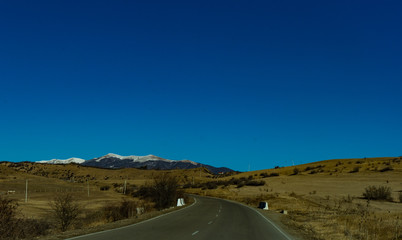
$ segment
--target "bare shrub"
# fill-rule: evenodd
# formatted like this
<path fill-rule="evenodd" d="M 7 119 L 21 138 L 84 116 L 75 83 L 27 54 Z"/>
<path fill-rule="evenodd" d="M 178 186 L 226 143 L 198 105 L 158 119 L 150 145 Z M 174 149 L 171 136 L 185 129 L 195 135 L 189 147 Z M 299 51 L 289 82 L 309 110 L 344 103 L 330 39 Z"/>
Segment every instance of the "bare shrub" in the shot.
<path fill-rule="evenodd" d="M 155 206 L 158 210 L 162 210 L 162 209 L 174 206 L 176 202 L 177 197 L 181 194 L 178 188 L 178 182 L 177 178 L 168 174 L 162 174 L 154 177 L 152 185 L 145 185 L 140 187 L 132 196 L 143 198 L 141 199 L 148 199 L 154 202 Z"/>
<path fill-rule="evenodd" d="M 269 175 L 271 177 L 279 176 L 279 173 L 274 172 Z"/>
<path fill-rule="evenodd" d="M 121 202 L 120 209 L 120 215 L 124 217 L 125 218 L 130 218 L 136 216 L 136 212 L 137 204 L 136 202 L 125 199 Z"/>
<path fill-rule="evenodd" d="M 14 230 L 16 219 L 16 210 L 18 206 L 16 202 L 13 200 L 6 198 L 4 198 L 0 196 L 0 236 L 4 236 L 4 238 L 10 237 L 10 239 L 14 234 L 15 228 Z"/>
<path fill-rule="evenodd" d="M 49 223 L 50 222 L 44 221 L 46 220 L 30 219 L 18 219 L 17 224 L 18 225 L 15 229 L 15 236 L 17 236 L 17 239 L 31 239 L 38 236 L 45 235 L 50 228 L 51 227 Z"/>
<path fill-rule="evenodd" d="M 110 186 L 104 185 L 106 186 L 101 186 L 100 189 L 102 191 L 106 191 L 110 189 Z"/>
<path fill-rule="evenodd" d="M 393 167 L 391 166 L 387 166 L 389 167 L 386 167 L 380 170 L 380 172 L 385 172 L 394 170 L 393 169 Z"/>
<path fill-rule="evenodd" d="M 62 231 L 66 231 L 69 226 L 77 219 L 79 212 L 80 214 L 80 209 L 79 205 L 78 205 L 70 194 L 66 194 L 64 195 L 60 195 L 55 197 L 53 201 L 50 204 L 53 210 L 53 213 L 60 226 L 60 230 Z"/>
<path fill-rule="evenodd" d="M 360 167 L 357 167 L 357 166 L 353 168 L 354 169 L 349 172 L 350 173 L 354 173 L 359 172 Z"/>
<path fill-rule="evenodd" d="M 109 222 L 114 222 L 123 219 L 120 214 L 119 205 L 111 204 L 109 204 L 103 207 L 103 215 L 106 221 Z"/>
<path fill-rule="evenodd" d="M 265 181 L 261 181 L 251 180 L 252 181 L 247 181 L 245 184 L 245 185 L 250 186 L 263 186 L 265 185 Z"/>
<path fill-rule="evenodd" d="M 160 210 L 166 208 L 171 207 L 175 205 L 178 194 L 178 181 L 176 177 L 168 175 L 169 174 L 164 174 L 154 178 L 154 181 L 152 187 L 152 199 L 155 204 L 155 207 Z"/>
<path fill-rule="evenodd" d="M 136 216 L 137 206 L 138 205 L 136 202 L 125 199 L 123 199 L 120 203 L 116 204 L 110 204 L 106 205 L 103 209 L 103 213 L 104 217 L 108 222 L 112 222 Z"/>
<path fill-rule="evenodd" d="M 390 187 L 382 186 L 377 186 L 379 187 L 373 186 L 368 186 L 363 194 L 363 198 L 371 200 L 381 200 L 392 201 L 391 193 L 392 191 Z"/>
<path fill-rule="evenodd" d="M 0 239 L 16 239 L 33 238 L 40 235 L 45 235 L 47 231 L 50 227 L 49 223 L 43 220 L 29 219 L 23 219 L 17 218 L 17 212 L 18 204 L 13 200 L 6 198 L 0 197 Z"/>
<path fill-rule="evenodd" d="M 293 174 L 291 175 L 297 175 L 301 172 L 300 171 L 298 168 L 294 168 L 293 170 Z"/>

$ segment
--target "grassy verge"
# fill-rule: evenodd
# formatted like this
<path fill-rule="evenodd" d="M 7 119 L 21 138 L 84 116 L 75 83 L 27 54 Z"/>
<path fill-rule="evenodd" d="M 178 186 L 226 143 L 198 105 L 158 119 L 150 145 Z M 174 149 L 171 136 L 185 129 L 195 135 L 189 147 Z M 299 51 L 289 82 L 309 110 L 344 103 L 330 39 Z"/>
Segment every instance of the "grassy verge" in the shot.
<path fill-rule="evenodd" d="M 127 226 L 145 221 L 162 215 L 182 209 L 187 207 L 194 203 L 194 199 L 189 197 L 189 202 L 184 206 L 171 208 L 159 211 L 156 210 L 126 219 L 120 220 L 115 222 L 107 223 L 91 227 L 71 230 L 61 233 L 56 233 L 41 237 L 36 239 L 45 240 L 57 240 L 69 238 L 102 231 L 114 229 Z"/>
<path fill-rule="evenodd" d="M 332 239 L 368 239 L 373 240 L 398 239 L 402 239 L 402 215 L 400 211 L 389 211 L 379 206 L 384 205 L 388 205 L 387 209 L 400 208 L 401 203 L 372 201 L 356 197 L 322 197 L 316 196 L 312 193 L 307 195 L 292 193 L 266 193 L 270 190 L 266 190 L 260 189 L 260 193 L 256 194 L 250 189 L 244 188 L 242 192 L 234 188 L 220 188 L 211 190 L 191 189 L 190 192 L 202 195 L 222 198 L 237 201 L 256 208 L 261 200 L 269 203 L 270 211 L 278 213 L 274 217 L 279 221 L 286 226 L 288 230 L 305 239 L 323 240 Z M 287 210 L 287 215 L 280 214 L 283 210 Z"/>

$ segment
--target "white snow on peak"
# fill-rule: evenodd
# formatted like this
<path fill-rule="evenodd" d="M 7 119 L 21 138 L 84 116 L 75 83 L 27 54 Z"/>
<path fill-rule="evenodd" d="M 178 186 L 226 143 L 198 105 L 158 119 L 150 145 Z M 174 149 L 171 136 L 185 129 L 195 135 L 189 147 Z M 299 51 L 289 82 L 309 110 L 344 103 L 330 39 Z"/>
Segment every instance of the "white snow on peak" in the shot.
<path fill-rule="evenodd" d="M 103 160 L 103 159 L 110 158 L 116 158 L 122 160 L 131 160 L 134 162 L 138 162 L 155 161 L 160 161 L 171 162 L 172 160 L 161 158 L 151 154 L 144 156 L 137 156 L 133 155 L 127 156 L 122 156 L 117 154 L 111 153 L 108 154 L 97 159 L 94 161 L 99 162 Z"/>
<path fill-rule="evenodd" d="M 181 162 L 185 162 L 195 165 L 197 165 L 197 163 L 193 161 L 189 160 L 180 160 Z"/>
<path fill-rule="evenodd" d="M 75 163 L 80 164 L 84 162 L 85 162 L 85 160 L 80 158 L 76 158 L 72 157 L 74 158 L 64 159 L 55 159 L 49 160 L 37 161 L 37 163 L 41 163 L 56 164 L 64 164 Z"/>
<path fill-rule="evenodd" d="M 171 160 L 162 158 L 151 154 L 144 156 L 137 156 L 133 155 L 127 156 L 122 156 L 117 154 L 111 153 L 109 153 L 106 155 L 98 158 L 94 161 L 99 162 L 103 160 L 103 159 L 112 158 L 116 158 L 122 160 L 131 160 L 134 162 L 138 162 L 140 163 L 150 161 L 158 161 L 171 162 L 175 161 L 180 162 L 186 162 L 190 163 L 194 165 L 198 165 L 194 162 L 189 160 Z M 74 163 L 81 164 L 85 162 L 85 160 L 80 158 L 76 158 L 72 157 L 74 158 L 64 159 L 66 160 L 59 159 L 55 159 L 43 161 L 37 161 L 37 163 L 61 164 L 65 164 Z"/>

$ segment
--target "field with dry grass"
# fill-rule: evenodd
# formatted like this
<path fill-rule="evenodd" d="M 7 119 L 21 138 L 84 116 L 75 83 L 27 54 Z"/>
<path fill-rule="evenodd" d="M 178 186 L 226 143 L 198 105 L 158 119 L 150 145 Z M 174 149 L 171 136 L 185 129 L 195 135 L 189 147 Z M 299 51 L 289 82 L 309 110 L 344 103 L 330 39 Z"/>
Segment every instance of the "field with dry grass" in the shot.
<path fill-rule="evenodd" d="M 221 178 L 213 180 L 218 183 L 216 187 L 191 188 L 187 191 L 194 193 L 230 199 L 246 203 L 256 207 L 260 201 L 268 201 L 271 210 L 279 212 L 286 210 L 288 214 L 282 216 L 282 221 L 290 227 L 297 230 L 307 239 L 402 239 L 402 158 L 390 158 L 354 159 L 331 160 L 289 167 L 242 173 L 232 177 Z M 368 186 L 389 188 L 391 199 L 381 201 L 363 198 L 363 194 Z M 254 182 L 265 181 L 265 186 L 248 186 L 241 182 L 236 185 L 219 185 L 219 181 L 228 181 L 234 177 Z"/>
<path fill-rule="evenodd" d="M 52 210 L 49 203 L 56 196 L 68 193 L 74 197 L 85 212 L 80 215 L 81 222 L 77 222 L 71 229 L 78 229 L 82 227 L 83 221 L 87 221 L 87 227 L 99 227 L 109 222 L 104 218 L 99 217 L 100 209 L 122 203 L 122 198 L 134 201 L 136 206 L 141 206 L 152 212 L 152 206 L 140 199 L 131 197 L 132 193 L 151 182 L 153 177 L 163 174 L 168 174 L 177 178 L 179 185 L 188 193 L 219 197 L 233 200 L 256 206 L 259 201 L 269 201 L 270 210 L 278 212 L 287 211 L 288 215 L 281 215 L 280 220 L 290 229 L 297 232 L 306 239 L 402 239 L 402 157 L 386 158 L 348 159 L 324 161 L 301 165 L 234 174 L 229 176 L 213 175 L 202 169 L 161 171 L 153 170 L 127 169 L 113 170 L 85 167 L 73 164 L 67 165 L 54 165 L 27 163 L 0 163 L 0 195 L 17 200 L 20 217 L 35 219 L 51 219 Z M 390 191 L 389 198 L 385 200 L 364 199 L 363 194 L 368 186 L 382 187 Z M 28 179 L 28 199 L 25 203 L 25 188 Z"/>
<path fill-rule="evenodd" d="M 103 225 L 128 217 L 133 219 L 129 221 L 119 221 L 124 225 L 161 214 L 154 206 L 152 202 L 140 197 L 132 197 L 133 193 L 143 186 L 152 184 L 154 177 L 160 176 L 164 174 L 177 178 L 179 184 L 183 184 L 186 179 L 193 178 L 197 181 L 209 174 L 200 170 L 183 170 L 165 171 L 130 169 L 113 170 L 79 166 L 75 164 L 62 165 L 37 164 L 28 162 L 16 163 L 2 162 L 0 166 L 0 197 L 13 200 L 18 206 L 17 219 L 30 219 L 40 221 L 44 219 L 52 225 L 46 234 L 55 235 L 61 233 L 57 228 L 53 210 L 51 206 L 56 197 L 70 195 L 79 206 L 81 210 L 78 219 L 69 227 L 70 231 L 80 231 L 84 228 L 104 229 Z M 128 202 L 130 206 L 123 206 L 133 213 L 116 216 L 115 212 L 122 211 L 123 204 Z M 136 208 L 142 209 L 140 214 L 136 212 Z M 114 223 L 111 226 L 122 226 Z M 26 196 L 26 186 L 29 187 Z"/>

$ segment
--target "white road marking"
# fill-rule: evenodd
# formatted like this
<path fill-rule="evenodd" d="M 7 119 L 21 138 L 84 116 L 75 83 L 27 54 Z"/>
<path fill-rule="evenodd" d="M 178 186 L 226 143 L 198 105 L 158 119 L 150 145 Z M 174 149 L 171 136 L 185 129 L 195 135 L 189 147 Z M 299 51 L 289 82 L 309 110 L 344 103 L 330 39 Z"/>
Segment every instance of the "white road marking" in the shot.
<path fill-rule="evenodd" d="M 192 233 L 192 236 L 196 235 L 199 231 L 194 231 L 196 232 Z"/>
<path fill-rule="evenodd" d="M 216 218 L 217 217 L 220 215 L 216 214 Z"/>
<path fill-rule="evenodd" d="M 213 223 L 213 221 L 211 221 L 208 223 L 209 225 Z"/>

